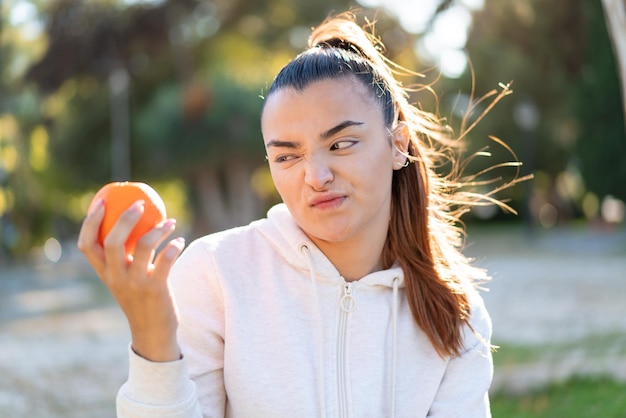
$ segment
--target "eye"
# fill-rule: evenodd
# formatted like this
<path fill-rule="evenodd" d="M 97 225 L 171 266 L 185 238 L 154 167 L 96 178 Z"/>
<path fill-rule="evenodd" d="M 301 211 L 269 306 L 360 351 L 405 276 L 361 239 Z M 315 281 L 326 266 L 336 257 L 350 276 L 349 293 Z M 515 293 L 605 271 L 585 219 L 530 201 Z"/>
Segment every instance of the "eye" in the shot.
<path fill-rule="evenodd" d="M 357 141 L 351 140 L 344 140 L 333 143 L 331 146 L 331 150 L 339 150 L 349 148 L 353 146 L 353 145 L 357 143 Z"/>
<path fill-rule="evenodd" d="M 277 156 L 272 160 L 276 163 L 283 163 L 293 161 L 297 158 L 297 155 L 291 154 L 287 154 L 285 155 L 281 155 Z"/>

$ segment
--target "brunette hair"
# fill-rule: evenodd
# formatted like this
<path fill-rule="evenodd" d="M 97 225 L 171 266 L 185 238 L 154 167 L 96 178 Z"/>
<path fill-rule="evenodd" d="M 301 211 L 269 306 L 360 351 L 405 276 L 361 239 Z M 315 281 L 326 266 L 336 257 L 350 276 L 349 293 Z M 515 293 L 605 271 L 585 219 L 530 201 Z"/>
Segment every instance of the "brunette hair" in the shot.
<path fill-rule="evenodd" d="M 352 77 L 361 81 L 370 91 L 381 107 L 387 129 L 392 132 L 400 121 L 406 123 L 410 136 L 407 157 L 411 164 L 393 173 L 390 226 L 382 258 L 386 268 L 398 261 L 404 270 L 407 298 L 413 317 L 441 356 L 458 355 L 463 351 L 463 325 L 469 326 L 470 307 L 466 282 L 487 280 L 485 271 L 472 266 L 470 260 L 461 253 L 463 232 L 459 223 L 460 217 L 471 206 L 487 203 L 505 205 L 492 198 L 491 194 L 481 195 L 469 192 L 464 189 L 474 178 L 460 180 L 462 164 L 456 159 L 454 150 L 459 148 L 459 141 L 474 125 L 464 129 L 458 137 L 433 114 L 422 110 L 408 102 L 410 88 L 404 88 L 395 77 L 401 75 L 415 76 L 417 73 L 404 69 L 385 57 L 383 45 L 373 33 L 373 23 L 361 29 L 352 13 L 348 12 L 328 18 L 312 32 L 307 49 L 284 67 L 276 77 L 266 94 L 266 98 L 276 91 L 286 87 L 302 90 L 312 83 L 320 80 Z M 434 170 L 435 164 L 452 161 L 450 173 L 446 176 L 438 175 Z M 488 109 L 509 91 L 505 88 L 492 102 Z"/>

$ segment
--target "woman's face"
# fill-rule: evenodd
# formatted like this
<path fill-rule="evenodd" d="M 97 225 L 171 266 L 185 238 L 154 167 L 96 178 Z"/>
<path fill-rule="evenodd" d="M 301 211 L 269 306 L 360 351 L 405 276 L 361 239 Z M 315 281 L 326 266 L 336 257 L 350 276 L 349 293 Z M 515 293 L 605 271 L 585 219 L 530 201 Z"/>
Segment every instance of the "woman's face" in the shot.
<path fill-rule="evenodd" d="M 349 77 L 314 82 L 302 91 L 286 88 L 276 91 L 267 99 L 262 118 L 262 130 L 271 172 L 277 190 L 298 224 L 320 248 L 324 243 L 367 243 L 372 239 L 385 239 L 390 215 L 392 171 L 401 168 L 406 159 L 398 150 L 406 150 L 407 140 L 403 134 L 391 134 L 384 124 L 382 110 L 365 86 L 355 79 Z"/>

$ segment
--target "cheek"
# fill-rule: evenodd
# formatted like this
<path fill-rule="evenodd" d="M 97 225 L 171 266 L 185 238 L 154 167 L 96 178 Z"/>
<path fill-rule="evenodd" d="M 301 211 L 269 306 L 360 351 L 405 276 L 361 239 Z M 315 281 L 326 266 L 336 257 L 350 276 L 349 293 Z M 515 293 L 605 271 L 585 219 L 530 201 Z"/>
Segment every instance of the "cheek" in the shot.
<path fill-rule="evenodd" d="M 366 183 L 368 187 L 367 188 L 372 195 L 383 195 L 390 194 L 393 175 L 392 162 L 385 160 L 383 161 L 379 161 L 367 170 L 363 172 L 360 181 Z"/>
<path fill-rule="evenodd" d="M 270 171 L 274 185 L 277 191 L 283 200 L 284 201 L 288 199 L 290 195 L 289 190 L 293 188 L 293 176 L 289 176 L 288 174 L 283 171 L 279 170 L 273 170 L 270 166 Z"/>
<path fill-rule="evenodd" d="M 371 181 L 382 181 L 392 176 L 395 160 L 391 157 L 391 153 L 389 153 L 384 149 L 381 153 L 372 155 L 370 158 L 362 163 L 360 168 L 361 172 L 361 176 L 368 178 Z"/>

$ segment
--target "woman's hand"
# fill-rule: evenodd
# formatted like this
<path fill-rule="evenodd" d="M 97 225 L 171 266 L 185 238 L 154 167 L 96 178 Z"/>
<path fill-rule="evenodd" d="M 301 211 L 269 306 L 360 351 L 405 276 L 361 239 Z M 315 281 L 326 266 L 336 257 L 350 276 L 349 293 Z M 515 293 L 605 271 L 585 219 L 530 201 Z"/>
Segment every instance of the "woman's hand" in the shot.
<path fill-rule="evenodd" d="M 175 219 L 168 219 L 141 237 L 132 256 L 125 256 L 124 242 L 142 215 L 144 208 L 142 201 L 138 201 L 122 214 L 104 241 L 103 245 L 98 244 L 98 231 L 105 212 L 104 204 L 100 200 L 84 220 L 78 239 L 78 248 L 86 257 L 122 309 L 128 321 L 132 338 L 132 348 L 139 355 L 151 361 L 169 361 L 178 360 L 181 356 L 176 337 L 178 321 L 175 304 L 167 280 L 171 267 L 184 248 L 184 242 L 182 238 L 173 239 L 166 243 L 158 254 L 156 249 L 175 230 Z"/>

